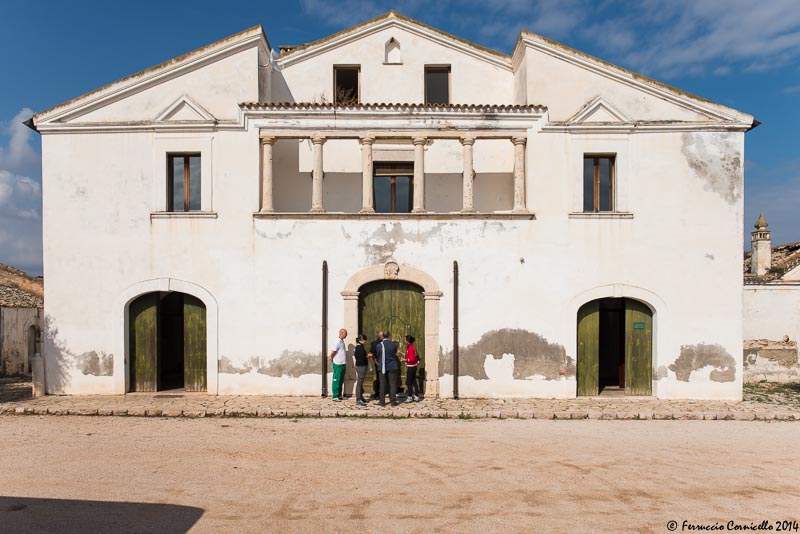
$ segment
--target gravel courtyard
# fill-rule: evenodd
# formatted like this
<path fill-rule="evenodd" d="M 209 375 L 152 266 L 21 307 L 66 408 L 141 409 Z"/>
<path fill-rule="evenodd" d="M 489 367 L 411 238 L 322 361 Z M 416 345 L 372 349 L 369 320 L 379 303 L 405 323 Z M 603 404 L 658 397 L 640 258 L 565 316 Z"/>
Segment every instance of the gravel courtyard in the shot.
<path fill-rule="evenodd" d="M 669 532 L 668 521 L 677 521 L 677 532 L 684 531 L 683 520 L 693 524 L 746 524 L 800 519 L 800 483 L 797 476 L 797 444 L 800 440 L 800 425 L 791 422 L 693 421 L 579 421 L 301 418 L 211 418 L 207 419 L 61 416 L 0 417 L 0 531 L 193 532 L 333 531 L 546 532 Z"/>

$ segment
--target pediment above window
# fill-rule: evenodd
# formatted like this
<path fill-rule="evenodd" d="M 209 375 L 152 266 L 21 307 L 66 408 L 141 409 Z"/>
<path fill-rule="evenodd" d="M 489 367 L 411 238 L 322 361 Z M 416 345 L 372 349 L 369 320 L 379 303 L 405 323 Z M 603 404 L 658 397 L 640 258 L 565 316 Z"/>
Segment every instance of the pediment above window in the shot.
<path fill-rule="evenodd" d="M 157 116 L 154 120 L 157 122 L 180 122 L 203 123 L 213 123 L 217 122 L 215 117 L 193 99 L 189 96 L 184 94 L 175 101 Z"/>
<path fill-rule="evenodd" d="M 586 103 L 581 110 L 568 120 L 566 124 L 596 124 L 601 123 L 605 124 L 612 123 L 626 123 L 631 122 L 631 119 L 602 97 L 598 96 Z"/>

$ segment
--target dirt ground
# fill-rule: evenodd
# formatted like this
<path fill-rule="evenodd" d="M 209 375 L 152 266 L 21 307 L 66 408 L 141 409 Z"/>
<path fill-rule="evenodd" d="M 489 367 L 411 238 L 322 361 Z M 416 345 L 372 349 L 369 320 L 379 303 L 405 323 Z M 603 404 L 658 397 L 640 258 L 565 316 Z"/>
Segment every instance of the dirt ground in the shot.
<path fill-rule="evenodd" d="M 800 424 L 727 421 L 590 421 L 278 419 L 165 419 L 157 418 L 20 416 L 0 419 L 0 531 L 186 532 L 343 531 L 535 532 L 666 532 L 669 520 L 696 524 L 800 520 L 800 485 L 797 467 Z"/>

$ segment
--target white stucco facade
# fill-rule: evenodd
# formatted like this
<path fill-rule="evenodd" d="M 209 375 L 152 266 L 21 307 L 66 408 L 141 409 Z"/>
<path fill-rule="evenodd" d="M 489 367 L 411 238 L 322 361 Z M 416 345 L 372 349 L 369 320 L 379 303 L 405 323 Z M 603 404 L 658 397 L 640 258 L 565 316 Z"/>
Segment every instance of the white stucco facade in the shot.
<path fill-rule="evenodd" d="M 481 48 L 392 13 L 273 59 L 260 26 L 34 116 L 32 123 L 42 135 L 44 247 L 47 312 L 44 342 L 49 394 L 125 393 L 129 387 L 128 304 L 139 295 L 153 291 L 179 291 L 199 298 L 206 305 L 208 392 L 222 394 L 319 395 L 321 387 L 322 263 L 328 264 L 328 341 L 344 326 L 353 344 L 357 327 L 358 284 L 380 279 L 388 261 L 399 266 L 397 276 L 424 289 L 428 394 L 450 395 L 453 387 L 453 262 L 459 262 L 459 347 L 480 346 L 498 332 L 520 331 L 563 359 L 554 364 L 534 353 L 509 354 L 502 342 L 480 353 L 459 378 L 460 397 L 575 397 L 576 317 L 581 305 L 599 298 L 622 297 L 643 301 L 653 313 L 652 394 L 661 398 L 742 398 L 742 242 L 744 134 L 754 124 L 751 116 L 680 92 L 524 32 L 510 57 Z M 371 161 L 424 162 L 424 214 L 363 214 L 364 138 L 373 139 Z M 183 213 L 166 213 L 166 156 L 171 153 L 201 154 L 201 210 Z M 583 154 L 614 154 L 616 163 L 613 213 L 583 213 Z M 360 65 L 360 104 L 334 107 L 330 102 L 336 65 Z M 450 66 L 450 105 L 424 106 L 424 65 Z M 474 212 L 463 212 L 464 138 L 474 138 Z M 111 372 L 86 373 L 79 360 L 95 352 Z M 322 213 L 310 213 L 315 179 L 321 180 Z M 265 186 L 274 210 L 262 212 Z M 270 143 L 271 161 L 264 157 L 263 139 Z M 321 168 L 315 170 L 315 149 L 322 152 Z"/>

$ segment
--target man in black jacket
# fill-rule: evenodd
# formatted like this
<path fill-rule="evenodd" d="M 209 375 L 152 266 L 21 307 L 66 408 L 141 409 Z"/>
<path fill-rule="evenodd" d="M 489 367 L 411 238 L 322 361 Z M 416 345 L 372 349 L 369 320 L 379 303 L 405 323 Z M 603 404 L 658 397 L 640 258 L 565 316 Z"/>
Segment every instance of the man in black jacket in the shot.
<path fill-rule="evenodd" d="M 399 371 L 399 365 L 396 355 L 399 346 L 391 340 L 391 334 L 388 330 L 384 332 L 384 338 L 376 348 L 377 352 L 375 356 L 380 378 L 380 385 L 379 406 L 385 406 L 385 397 L 388 388 L 391 406 L 397 406 L 396 396 Z"/>
<path fill-rule="evenodd" d="M 378 370 L 378 363 L 377 358 L 379 354 L 379 347 L 384 338 L 384 332 L 380 329 L 377 333 L 377 340 L 372 341 L 369 352 L 368 357 L 373 359 L 373 362 L 375 370 L 375 379 L 373 383 L 373 392 L 371 398 L 376 401 L 379 397 L 380 385 L 380 373 Z"/>

